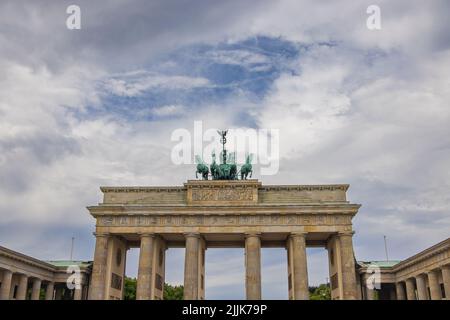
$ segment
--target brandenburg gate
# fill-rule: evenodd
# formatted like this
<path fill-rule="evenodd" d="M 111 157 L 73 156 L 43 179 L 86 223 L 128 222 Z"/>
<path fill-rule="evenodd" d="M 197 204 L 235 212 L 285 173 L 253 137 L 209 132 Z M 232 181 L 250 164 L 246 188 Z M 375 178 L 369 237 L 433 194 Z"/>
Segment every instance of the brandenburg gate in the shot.
<path fill-rule="evenodd" d="M 246 299 L 261 299 L 261 247 L 286 247 L 288 268 L 287 273 L 290 299 L 308 299 L 307 247 L 324 247 L 328 250 L 330 279 L 333 299 L 358 299 L 352 239 L 352 219 L 361 205 L 349 203 L 346 199 L 347 185 L 276 185 L 264 186 L 258 180 L 190 180 L 182 186 L 170 187 L 102 187 L 103 203 L 87 208 L 96 220 L 96 243 L 89 299 L 122 299 L 123 293 L 126 249 L 140 246 L 136 299 L 162 299 L 165 273 L 165 253 L 168 248 L 185 246 L 184 283 L 184 299 L 205 299 L 205 249 L 210 248 L 245 247 L 246 289 Z"/>
<path fill-rule="evenodd" d="M 123 293 L 127 248 L 140 247 L 136 298 L 140 300 L 163 299 L 165 271 L 165 251 L 172 247 L 185 247 L 184 282 L 184 299 L 195 300 L 205 298 L 205 249 L 210 248 L 223 248 L 228 247 L 245 248 L 246 288 L 246 298 L 254 300 L 261 299 L 261 247 L 285 247 L 287 254 L 289 298 L 300 300 L 309 298 L 306 246 L 322 246 L 328 249 L 331 293 L 333 299 L 359 299 L 352 241 L 352 219 L 361 205 L 349 203 L 346 198 L 347 185 L 277 185 L 265 186 L 255 179 L 246 179 L 252 176 L 251 155 L 247 156 L 245 164 L 238 170 L 233 154 L 228 154 L 225 148 L 227 131 L 218 131 L 221 137 L 222 148 L 220 165 L 216 163 L 215 152 L 212 156 L 213 161 L 209 168 L 198 156 L 196 177 L 199 172 L 204 180 L 189 180 L 182 186 L 160 187 L 102 187 L 103 202 L 96 206 L 87 207 L 91 214 L 96 220 L 96 243 L 89 295 L 89 299 L 122 299 Z"/>

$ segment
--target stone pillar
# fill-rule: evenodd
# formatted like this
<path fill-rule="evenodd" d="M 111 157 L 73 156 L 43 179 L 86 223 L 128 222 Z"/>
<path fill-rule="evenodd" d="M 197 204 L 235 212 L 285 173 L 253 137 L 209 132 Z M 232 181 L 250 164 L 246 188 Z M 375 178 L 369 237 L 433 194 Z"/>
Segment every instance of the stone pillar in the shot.
<path fill-rule="evenodd" d="M 442 300 L 441 288 L 440 288 L 437 270 L 433 270 L 429 272 L 428 273 L 428 281 L 430 289 L 431 300 Z"/>
<path fill-rule="evenodd" d="M 163 300 L 164 296 L 165 270 L 165 252 L 167 248 L 166 244 L 163 238 L 159 236 L 156 236 L 154 242 L 154 248 L 152 274 L 152 299 L 157 300 Z"/>
<path fill-rule="evenodd" d="M 366 292 L 366 300 L 374 300 L 374 293 L 375 293 L 373 289 L 370 289 L 367 285 L 365 286 Z"/>
<path fill-rule="evenodd" d="M 395 283 L 396 291 L 396 299 L 399 300 L 406 300 L 405 288 L 404 287 L 402 283 L 403 282 L 397 282 Z"/>
<path fill-rule="evenodd" d="M 416 277 L 416 281 L 418 297 L 418 300 L 428 300 L 427 288 L 426 284 L 425 275 L 421 274 Z"/>
<path fill-rule="evenodd" d="M 45 300 L 53 300 L 54 290 L 54 284 L 53 282 L 49 282 L 47 285 L 46 289 L 46 293 Z"/>
<path fill-rule="evenodd" d="M 19 277 L 19 282 L 18 289 L 16 295 L 16 299 L 19 300 L 25 300 L 26 298 L 27 291 L 28 287 L 28 276 L 23 274 L 22 273 Z"/>
<path fill-rule="evenodd" d="M 40 295 L 41 283 L 42 283 L 41 279 L 35 278 L 33 280 L 32 292 L 31 296 L 31 300 L 38 300 L 40 299 Z"/>
<path fill-rule="evenodd" d="M 415 287 L 414 283 L 414 279 L 412 278 L 408 278 L 410 279 L 406 279 L 405 283 L 406 287 L 406 290 L 407 300 L 416 300 Z"/>
<path fill-rule="evenodd" d="M 198 266 L 199 264 L 198 270 L 199 274 L 198 279 L 199 283 L 198 286 L 199 290 L 198 299 L 200 300 L 204 300 L 205 298 L 205 264 L 206 244 L 204 238 L 200 238 L 199 247 L 199 255 Z"/>
<path fill-rule="evenodd" d="M 444 286 L 445 298 L 446 300 L 450 300 L 450 265 L 446 265 L 446 266 L 441 267 L 443 282 Z"/>
<path fill-rule="evenodd" d="M 9 300 L 11 289 L 11 282 L 13 273 L 9 270 L 3 270 L 3 275 L 0 290 L 0 300 Z"/>
<path fill-rule="evenodd" d="M 246 277 L 246 296 L 247 300 L 261 300 L 261 256 L 260 252 L 261 248 L 260 233 L 250 233 L 246 234 L 245 241 L 245 255 Z"/>
<path fill-rule="evenodd" d="M 82 300 L 83 285 L 82 287 L 81 284 L 79 289 L 76 289 L 75 287 L 74 292 L 74 298 L 72 299 L 77 300 Z"/>
<path fill-rule="evenodd" d="M 155 235 L 153 234 L 142 234 L 141 237 L 138 274 L 136 294 L 136 300 L 151 300 L 153 296 L 152 290 L 153 260 L 154 255 Z"/>
<path fill-rule="evenodd" d="M 341 248 L 342 277 L 343 291 L 343 299 L 348 300 L 353 300 L 357 299 L 356 271 L 355 270 L 355 260 L 353 251 L 352 238 L 354 232 L 340 232 L 339 237 Z"/>
<path fill-rule="evenodd" d="M 308 281 L 307 263 L 306 246 L 306 233 L 298 233 L 293 233 L 289 236 L 288 243 L 288 249 L 292 256 L 292 268 L 293 272 L 291 275 L 292 294 L 293 294 L 292 298 L 296 300 L 309 300 Z"/>
<path fill-rule="evenodd" d="M 185 258 L 184 285 L 184 300 L 195 300 L 199 299 L 199 262 L 199 257 L 200 233 L 189 233 L 184 235 L 186 239 Z"/>
<path fill-rule="evenodd" d="M 91 280 L 89 298 L 91 300 L 103 300 L 106 298 L 105 295 L 106 284 L 107 270 L 108 246 L 109 234 L 103 234 L 95 233 L 96 239 L 96 245 L 94 255 L 94 260 L 92 272 L 91 276 Z"/>

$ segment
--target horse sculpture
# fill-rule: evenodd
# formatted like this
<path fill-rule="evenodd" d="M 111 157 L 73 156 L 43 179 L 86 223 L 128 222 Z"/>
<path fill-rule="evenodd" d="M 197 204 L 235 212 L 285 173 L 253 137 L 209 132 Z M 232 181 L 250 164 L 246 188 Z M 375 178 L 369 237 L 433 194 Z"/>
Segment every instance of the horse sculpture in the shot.
<path fill-rule="evenodd" d="M 219 169 L 220 170 L 219 166 L 216 162 L 216 156 L 214 151 L 213 150 L 212 157 L 212 162 L 210 166 L 210 171 L 213 179 L 216 180 L 219 178 L 220 173 Z"/>
<path fill-rule="evenodd" d="M 246 180 L 248 176 L 250 179 L 252 175 L 252 167 L 251 163 L 252 157 L 251 155 L 247 155 L 246 159 L 246 163 L 243 165 L 242 166 L 240 171 L 241 175 L 241 180 Z"/>
<path fill-rule="evenodd" d="M 208 180 L 208 176 L 209 172 L 208 166 L 204 163 L 202 159 L 198 155 L 194 158 L 196 158 L 197 165 L 196 178 L 198 178 L 198 174 L 199 172 L 202 176 L 203 181 L 204 180 Z"/>

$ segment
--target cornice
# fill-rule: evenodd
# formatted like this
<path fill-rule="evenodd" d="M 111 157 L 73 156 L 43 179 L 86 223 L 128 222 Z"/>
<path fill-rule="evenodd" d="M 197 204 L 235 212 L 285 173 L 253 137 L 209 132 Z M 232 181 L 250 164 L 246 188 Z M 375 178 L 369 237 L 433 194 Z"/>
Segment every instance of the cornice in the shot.
<path fill-rule="evenodd" d="M 40 260 L 6 248 L 0 246 L 0 256 L 1 256 L 17 261 L 24 263 L 28 265 L 44 269 L 51 272 L 55 272 L 56 271 L 56 267 L 48 263 L 44 262 Z"/>
<path fill-rule="evenodd" d="M 101 186 L 100 189 L 103 193 L 127 193 L 136 192 L 134 193 L 141 192 L 145 193 L 150 192 L 182 192 L 188 190 L 184 187 L 180 186 L 128 186 L 124 187 L 114 186 Z"/>
<path fill-rule="evenodd" d="M 393 271 L 396 272 L 407 268 L 413 265 L 428 259 L 434 256 L 446 251 L 446 250 L 450 250 L 450 238 L 449 238 L 435 245 L 416 254 L 404 260 L 392 267 Z"/>
<path fill-rule="evenodd" d="M 188 188 L 207 188 L 212 186 L 220 188 L 226 188 L 232 186 L 251 186 L 258 187 L 258 191 L 320 191 L 327 190 L 331 191 L 336 190 L 347 191 L 350 185 L 346 184 L 316 185 L 263 185 L 256 180 L 242 180 L 225 182 L 218 180 L 210 180 L 206 181 L 198 180 L 190 180 L 182 186 L 126 186 L 122 187 L 118 186 L 101 186 L 100 189 L 103 193 L 131 193 L 162 192 L 186 192 Z"/>
<path fill-rule="evenodd" d="M 359 204 L 325 204 L 321 203 L 320 205 L 282 205 L 260 206 L 195 206 L 191 205 L 177 206 L 164 206 L 142 205 L 104 205 L 87 207 L 92 216 L 117 215 L 172 215 L 217 215 L 268 214 L 266 215 L 277 214 L 281 215 L 286 214 L 338 214 L 355 216 L 360 206 Z"/>
<path fill-rule="evenodd" d="M 346 184 L 333 184 L 331 185 L 264 185 L 259 188 L 259 190 L 264 191 L 286 191 L 284 190 L 291 191 L 313 191 L 320 190 L 318 191 L 327 190 L 338 190 L 347 191 L 350 185 Z"/>

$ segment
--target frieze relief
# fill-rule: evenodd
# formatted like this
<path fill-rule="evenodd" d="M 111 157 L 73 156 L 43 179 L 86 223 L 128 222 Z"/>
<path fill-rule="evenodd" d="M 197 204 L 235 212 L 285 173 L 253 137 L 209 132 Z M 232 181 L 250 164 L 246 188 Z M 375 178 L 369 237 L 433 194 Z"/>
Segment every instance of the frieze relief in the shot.
<path fill-rule="evenodd" d="M 239 188 L 233 189 L 229 188 L 225 189 L 221 188 L 193 188 L 192 191 L 192 201 L 253 201 L 253 190 L 248 188 Z"/>
<path fill-rule="evenodd" d="M 197 215 L 189 216 L 185 215 L 155 216 L 146 216 L 142 215 L 132 216 L 105 216 L 97 218 L 97 226 L 137 227 L 154 226 L 229 226 L 276 225 L 303 225 L 307 226 L 312 225 L 347 225 L 351 224 L 351 217 L 344 215 L 337 216 L 333 215 L 303 215 L 224 215 Z"/>

